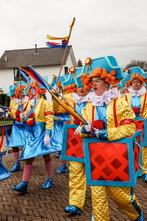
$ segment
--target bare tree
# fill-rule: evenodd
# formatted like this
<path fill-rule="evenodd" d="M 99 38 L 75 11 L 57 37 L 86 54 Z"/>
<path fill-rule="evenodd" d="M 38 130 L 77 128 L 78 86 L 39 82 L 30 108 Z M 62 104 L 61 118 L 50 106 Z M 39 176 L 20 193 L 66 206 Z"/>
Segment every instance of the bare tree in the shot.
<path fill-rule="evenodd" d="M 147 61 L 137 60 L 133 60 L 128 64 L 126 65 L 125 70 L 135 66 L 139 66 L 141 68 L 145 71 L 147 71 Z"/>

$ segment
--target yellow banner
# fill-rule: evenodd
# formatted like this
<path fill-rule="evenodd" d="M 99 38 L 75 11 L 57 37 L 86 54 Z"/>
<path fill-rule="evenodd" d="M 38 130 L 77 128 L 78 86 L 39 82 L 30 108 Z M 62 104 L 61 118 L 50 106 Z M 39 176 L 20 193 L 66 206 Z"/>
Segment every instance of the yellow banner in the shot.
<path fill-rule="evenodd" d="M 65 40 L 63 39 L 68 40 L 69 36 L 61 37 L 56 37 L 49 35 L 47 35 L 47 38 L 50 40 Z"/>

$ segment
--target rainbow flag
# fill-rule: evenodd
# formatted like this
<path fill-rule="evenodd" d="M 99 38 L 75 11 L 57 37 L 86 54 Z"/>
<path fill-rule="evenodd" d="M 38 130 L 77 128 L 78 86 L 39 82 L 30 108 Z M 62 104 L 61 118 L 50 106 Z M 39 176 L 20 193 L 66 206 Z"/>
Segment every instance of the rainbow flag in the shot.
<path fill-rule="evenodd" d="M 30 70 L 28 71 L 22 68 L 21 69 L 21 70 L 25 70 L 27 74 L 35 80 L 35 81 L 44 86 L 47 90 L 51 90 L 52 89 L 46 80 L 40 75 L 35 71 L 37 70 L 33 70 L 35 69 L 31 66 L 29 66 Z"/>
<path fill-rule="evenodd" d="M 61 45 L 61 43 L 51 42 L 46 42 L 46 45 L 50 48 L 65 48 L 67 46 L 67 42 L 64 43 L 63 41 Z"/>
<path fill-rule="evenodd" d="M 20 74 L 22 75 L 24 79 L 28 82 L 30 81 L 29 77 L 27 75 L 24 70 L 19 69 Z"/>
<path fill-rule="evenodd" d="M 26 73 L 36 81 L 40 84 L 44 86 L 49 92 L 56 101 L 70 114 L 75 117 L 81 122 L 85 124 L 86 122 L 86 121 L 81 115 L 77 113 L 75 109 L 69 105 L 65 99 L 63 101 L 59 96 L 57 92 L 56 94 L 51 90 L 52 88 L 44 78 L 36 72 L 32 66 L 29 66 L 30 70 L 30 71 L 25 70 L 24 68 L 20 68 L 20 69 L 25 71 L 25 73 Z"/>

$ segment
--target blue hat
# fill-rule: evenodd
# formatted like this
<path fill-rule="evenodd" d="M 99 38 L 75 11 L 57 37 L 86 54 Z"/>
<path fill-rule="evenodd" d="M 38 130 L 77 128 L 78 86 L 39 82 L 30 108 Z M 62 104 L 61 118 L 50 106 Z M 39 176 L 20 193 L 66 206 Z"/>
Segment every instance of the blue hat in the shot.
<path fill-rule="evenodd" d="M 147 75 L 144 71 L 144 70 L 137 66 L 127 69 L 126 73 L 127 73 L 126 77 L 122 80 L 120 81 L 122 88 L 122 90 L 124 90 L 126 86 L 126 83 L 132 80 L 132 76 L 135 74 L 137 74 L 140 78 L 141 76 L 144 77 L 146 79 L 147 79 Z"/>
<path fill-rule="evenodd" d="M 91 75 L 90 74 L 93 70 L 97 68 L 106 69 L 106 70 L 109 74 L 111 71 L 115 71 L 116 72 L 115 77 L 117 79 L 122 79 L 122 70 L 120 66 L 118 64 L 116 59 L 114 58 L 116 57 L 110 56 L 104 56 L 106 57 L 94 58 L 96 59 L 87 58 L 85 62 L 84 69 L 83 67 L 83 72 L 87 74 L 87 75 Z"/>
<path fill-rule="evenodd" d="M 58 85 L 61 84 L 62 86 L 62 82 L 66 80 L 67 78 L 68 80 L 69 75 L 67 74 L 61 74 L 59 77 L 55 75 L 52 76 L 52 80 L 50 86 L 51 84 L 51 89 L 57 85 L 58 83 Z"/>
<path fill-rule="evenodd" d="M 146 81 L 147 79 L 147 72 L 145 72 L 144 74 Z"/>
<path fill-rule="evenodd" d="M 122 79 L 130 77 L 129 76 L 128 70 L 124 71 L 122 73 Z"/>
<path fill-rule="evenodd" d="M 127 81 L 130 80 L 131 80 L 133 74 L 138 74 L 140 76 L 144 76 L 145 78 L 145 74 L 144 70 L 137 66 L 133 67 L 132 67 L 127 70 L 128 74 L 127 78 L 126 76 Z"/>
<path fill-rule="evenodd" d="M 51 84 L 53 88 L 57 83 L 58 82 L 60 82 L 62 85 L 62 82 L 66 80 L 67 78 L 68 80 L 69 75 L 66 76 L 66 77 L 63 75 L 59 76 L 61 77 L 56 77 L 56 79 L 53 79 Z"/>
<path fill-rule="evenodd" d="M 11 97 L 12 95 L 13 97 L 16 89 L 16 86 L 14 84 L 9 86 L 9 91 L 8 96 L 10 96 Z"/>
<path fill-rule="evenodd" d="M 130 78 L 128 77 L 124 79 L 123 78 L 120 82 L 121 86 L 121 88 L 125 88 L 126 82 L 130 80 Z"/>
<path fill-rule="evenodd" d="M 144 73 L 144 70 L 137 66 L 134 67 L 130 68 L 129 67 L 128 72 L 129 76 L 132 77 L 132 75 L 138 73 L 140 75 L 144 75 L 145 71 Z"/>
<path fill-rule="evenodd" d="M 121 94 L 124 90 L 126 86 L 126 82 L 130 80 L 130 78 L 128 77 L 123 79 L 122 79 L 118 85 L 116 86 L 119 86 L 120 90 L 120 92 Z"/>
<path fill-rule="evenodd" d="M 71 91 L 73 88 L 73 92 L 77 87 L 79 88 L 83 86 L 82 83 L 81 76 L 82 78 L 83 71 L 83 67 L 74 68 L 76 67 L 72 67 L 68 70 L 70 71 L 67 78 L 62 82 L 61 83 L 64 90 L 65 88 L 65 91 L 68 87 L 72 88 Z"/>
<path fill-rule="evenodd" d="M 24 81 L 17 81 L 16 84 L 18 87 L 22 86 L 26 86 L 28 84 Z"/>
<path fill-rule="evenodd" d="M 74 74 L 69 73 L 71 74 L 69 74 L 67 79 L 61 82 L 61 83 L 63 90 L 67 90 L 70 86 L 70 89 L 73 85 L 73 90 L 76 86 L 75 83 L 75 79 L 73 75 Z"/>
<path fill-rule="evenodd" d="M 83 73 L 83 67 L 78 67 L 80 68 L 76 68 L 75 77 L 75 83 L 78 89 L 79 88 L 83 87 L 82 79 Z"/>

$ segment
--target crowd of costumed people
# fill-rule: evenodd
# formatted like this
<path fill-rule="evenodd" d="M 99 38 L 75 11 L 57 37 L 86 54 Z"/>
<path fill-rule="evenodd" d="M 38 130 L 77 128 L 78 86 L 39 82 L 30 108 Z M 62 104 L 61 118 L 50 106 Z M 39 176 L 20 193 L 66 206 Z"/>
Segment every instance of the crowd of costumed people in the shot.
<path fill-rule="evenodd" d="M 10 105 L 7 109 L 7 114 L 12 118 L 13 122 L 12 128 L 10 136 L 6 133 L 6 148 L 11 149 L 14 163 L 12 168 L 6 168 L 1 159 L 0 176 L 1 181 L 10 177 L 10 173 L 16 173 L 21 170 L 22 174 L 20 181 L 13 186 L 11 190 L 26 194 L 28 191 L 29 182 L 33 168 L 33 162 L 39 157 L 43 157 L 44 161 L 44 168 L 46 175 L 44 182 L 41 186 L 42 190 L 50 189 L 54 184 L 54 173 L 60 174 L 69 172 L 69 202 L 67 206 L 63 208 L 66 213 L 78 215 L 83 213 L 87 185 L 91 188 L 92 209 L 91 216 L 91 221 L 109 221 L 109 205 L 108 198 L 110 197 L 117 205 L 128 217 L 131 221 L 141 221 L 145 220 L 141 205 L 134 192 L 137 182 L 137 180 L 140 176 L 147 184 L 147 93 L 146 89 L 147 73 L 139 67 L 133 67 L 123 71 L 114 56 L 106 56 L 93 59 L 87 57 L 83 67 L 71 67 L 68 72 L 59 76 L 53 76 L 52 82 L 48 83 L 48 76 L 41 77 L 31 65 L 28 69 L 20 68 L 19 71 L 23 75 L 23 79 L 9 86 Z M 55 169 L 55 155 L 59 155 L 59 167 Z M 46 93 L 50 93 L 50 100 L 46 98 Z M 24 165 L 22 169 L 22 161 L 25 161 Z"/>

